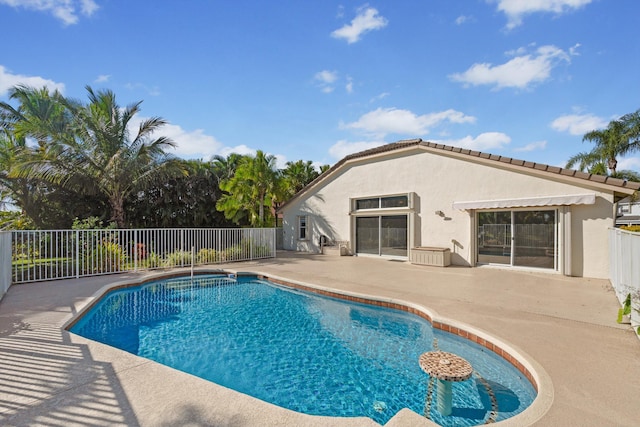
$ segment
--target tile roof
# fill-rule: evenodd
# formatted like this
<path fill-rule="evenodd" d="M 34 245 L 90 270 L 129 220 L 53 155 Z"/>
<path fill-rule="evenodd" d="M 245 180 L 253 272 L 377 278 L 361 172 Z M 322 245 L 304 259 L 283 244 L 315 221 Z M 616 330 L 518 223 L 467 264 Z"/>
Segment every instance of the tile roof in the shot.
<path fill-rule="evenodd" d="M 562 168 L 555 166 L 521 160 L 503 156 L 471 150 L 425 141 L 421 139 L 412 139 L 410 140 L 403 140 L 348 155 L 339 161 L 300 191 L 290 201 L 297 198 L 301 194 L 349 161 L 368 157 L 386 153 L 407 148 L 420 146 L 452 153 L 456 153 L 485 160 L 493 161 L 536 170 L 546 172 L 553 175 L 560 175 L 570 177 L 601 184 L 605 184 L 629 190 L 640 190 L 640 183 L 607 176 L 582 172 L 577 170 Z M 290 203 L 286 202 L 281 208 Z"/>

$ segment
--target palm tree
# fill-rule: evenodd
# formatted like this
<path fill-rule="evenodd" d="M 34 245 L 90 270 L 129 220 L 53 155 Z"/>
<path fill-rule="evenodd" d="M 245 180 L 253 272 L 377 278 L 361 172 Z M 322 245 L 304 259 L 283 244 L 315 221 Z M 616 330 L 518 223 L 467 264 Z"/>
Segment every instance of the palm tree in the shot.
<path fill-rule="evenodd" d="M 282 172 L 286 196 L 291 197 L 320 175 L 314 167 L 311 161 L 305 161 L 299 160 L 295 162 L 287 162 L 286 167 Z"/>
<path fill-rule="evenodd" d="M 274 155 L 267 155 L 259 149 L 254 157 L 245 155 L 240 161 L 233 177 L 221 181 L 220 188 L 225 192 L 216 204 L 218 210 L 224 212 L 226 218 L 238 224 L 244 219 L 248 220 L 249 224 L 255 227 L 261 227 L 273 224 L 274 218 L 272 208 L 279 198 L 279 184 L 280 174 L 275 165 L 276 159 Z"/>
<path fill-rule="evenodd" d="M 235 153 L 230 153 L 226 158 L 222 156 L 218 155 L 214 156 L 212 160 L 213 168 L 215 174 L 217 178 L 218 183 L 224 180 L 228 180 L 233 177 L 238 166 L 241 160 L 245 156 Z"/>
<path fill-rule="evenodd" d="M 577 166 L 579 170 L 596 174 L 609 175 L 615 177 L 633 177 L 638 176 L 631 171 L 617 171 L 618 157 L 640 149 L 639 141 L 633 141 L 640 138 L 640 111 L 627 115 L 617 120 L 611 121 L 605 129 L 590 131 L 584 135 L 583 140 L 595 143 L 595 147 L 591 151 L 578 153 L 568 160 L 566 167 L 571 168 Z"/>
<path fill-rule="evenodd" d="M 635 112 L 624 115 L 620 120 L 625 124 L 626 128 L 626 136 L 633 151 L 640 149 L 640 109 Z"/>
<path fill-rule="evenodd" d="M 127 197 L 153 182 L 183 171 L 172 157 L 168 156 L 165 150 L 175 145 L 169 138 L 152 135 L 168 122 L 156 116 L 143 120 L 132 135 L 133 119 L 140 110 L 141 101 L 123 108 L 117 104 L 115 94 L 108 90 L 95 92 L 87 85 L 89 103 L 85 105 L 65 98 L 56 93 L 48 97 L 43 92 L 27 88 L 17 88 L 13 93 L 22 105 L 15 111 L 21 114 L 17 116 L 16 129 L 37 139 L 41 146 L 25 159 L 17 170 L 18 176 L 40 179 L 83 194 L 104 196 L 108 201 L 111 211 L 111 219 L 121 228 L 126 226 L 124 204 Z M 51 99 L 52 107 L 43 111 L 51 114 L 32 117 L 30 103 L 24 105 L 22 101 L 35 98 Z"/>
<path fill-rule="evenodd" d="M 606 164 L 612 176 L 615 175 L 617 167 L 617 158 L 626 154 L 630 151 L 629 140 L 627 133 L 627 126 L 622 120 L 613 120 L 608 124 L 607 128 L 600 130 L 593 130 L 584 135 L 583 141 L 590 141 L 596 144 L 591 153 L 598 155 Z"/>
<path fill-rule="evenodd" d="M 13 134 L 16 139 L 23 139 L 27 137 L 35 138 L 41 148 L 58 135 L 64 134 L 67 130 L 71 117 L 62 102 L 63 97 L 57 90 L 52 93 L 45 87 L 38 89 L 20 85 L 9 90 L 9 98 L 18 102 L 19 106 L 15 108 L 7 102 L 0 102 L 0 119 L 1 125 L 4 130 Z"/>

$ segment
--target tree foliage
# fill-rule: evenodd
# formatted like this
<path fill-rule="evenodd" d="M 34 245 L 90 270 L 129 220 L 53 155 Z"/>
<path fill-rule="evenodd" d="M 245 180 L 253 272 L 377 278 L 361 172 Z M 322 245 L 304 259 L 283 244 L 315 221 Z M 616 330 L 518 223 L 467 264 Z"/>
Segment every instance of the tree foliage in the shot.
<path fill-rule="evenodd" d="M 91 87 L 86 86 L 89 102 L 85 104 L 63 97 L 58 91 L 51 94 L 44 89 L 39 90 L 26 87 L 15 87 L 10 94 L 10 98 L 19 104 L 17 108 L 5 103 L 0 105 L 3 112 L 3 127 L 14 134 L 15 139 L 32 138 L 37 142 L 36 148 L 25 145 L 16 151 L 19 161 L 11 168 L 10 177 L 25 180 L 40 187 L 47 186 L 83 196 L 106 200 L 110 209 L 111 220 L 121 228 L 127 225 L 124 206 L 126 199 L 147 186 L 181 173 L 177 162 L 166 153 L 166 149 L 174 146 L 173 142 L 165 137 L 153 135 L 167 122 L 157 117 L 142 120 L 133 133 L 135 115 L 140 111 L 140 101 L 121 109 L 113 92 L 106 90 L 95 92 Z"/>
<path fill-rule="evenodd" d="M 245 156 L 241 158 L 233 176 L 220 182 L 220 188 L 225 192 L 215 206 L 224 213 L 226 218 L 237 224 L 247 223 L 254 227 L 274 226 L 275 222 L 275 214 L 273 209 L 280 196 L 280 184 L 279 180 L 280 174 L 275 164 L 276 160 L 275 156 L 266 154 L 259 149 L 255 156 Z"/>
<path fill-rule="evenodd" d="M 261 151 L 252 156 L 233 153 L 226 157 L 216 156 L 210 161 L 178 159 L 166 154 L 175 142 L 158 134 L 167 123 L 163 118 L 138 119 L 141 101 L 121 108 L 113 91 L 86 88 L 87 102 L 66 98 L 59 92 L 16 85 L 9 93 L 9 102 L 0 102 L 0 203 L 18 207 L 20 212 L 5 215 L 5 224 L 29 224 L 38 228 L 67 228 L 86 220 L 114 223 L 119 227 L 192 227 L 271 226 L 275 224 L 275 209 L 320 175 L 310 161 L 288 162 L 283 171 L 276 168 L 276 158 Z M 324 172 L 330 168 L 326 165 L 319 168 Z"/>
<path fill-rule="evenodd" d="M 595 174 L 607 175 L 629 180 L 640 181 L 640 177 L 637 172 L 626 170 L 620 171 L 617 167 L 619 158 L 640 149 L 640 109 L 634 113 L 627 114 L 616 120 L 612 120 L 605 129 L 593 130 L 583 135 L 583 141 L 588 141 L 596 144 L 591 150 L 579 153 L 571 157 L 567 162 L 566 167 L 571 168 L 576 167 L 580 170 Z"/>
<path fill-rule="evenodd" d="M 285 168 L 282 173 L 283 176 L 285 196 L 289 198 L 293 196 L 311 182 L 319 176 L 319 172 L 314 167 L 311 161 L 299 160 L 295 162 L 287 162 Z"/>
<path fill-rule="evenodd" d="M 128 218 L 134 227 L 172 228 L 185 227 L 195 227 L 200 228 L 209 227 L 216 228 L 232 226 L 232 222 L 226 219 L 223 214 L 214 208 L 222 193 L 218 185 L 218 180 L 213 163 L 196 160 L 183 160 L 183 167 L 187 174 L 174 177 L 168 180 L 150 185 L 133 196 L 128 204 Z"/>

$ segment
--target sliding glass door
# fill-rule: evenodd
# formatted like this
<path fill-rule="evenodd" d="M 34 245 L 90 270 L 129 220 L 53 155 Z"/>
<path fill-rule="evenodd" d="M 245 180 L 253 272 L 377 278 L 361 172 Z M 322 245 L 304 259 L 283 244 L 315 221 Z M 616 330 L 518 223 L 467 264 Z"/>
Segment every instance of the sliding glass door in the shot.
<path fill-rule="evenodd" d="M 513 265 L 519 266 L 545 268 L 555 268 L 555 263 L 557 247 L 556 242 L 556 211 L 518 211 L 513 213 L 514 231 L 514 244 Z"/>
<path fill-rule="evenodd" d="M 408 226 L 407 215 L 383 215 L 379 216 L 356 217 L 356 252 L 360 254 L 367 254 L 397 257 L 408 257 Z"/>
<path fill-rule="evenodd" d="M 356 247 L 357 253 L 366 254 L 372 254 L 379 255 L 380 238 L 379 225 L 379 217 L 356 217 Z"/>
<path fill-rule="evenodd" d="M 477 263 L 482 264 L 498 264 L 528 267 L 555 269 L 557 265 L 557 231 L 556 210 L 524 210 L 520 211 L 510 211 L 478 212 L 477 217 Z"/>
<path fill-rule="evenodd" d="M 487 264 L 511 264 L 511 212 L 499 211 L 501 212 L 482 212 L 478 213 L 478 263 Z"/>

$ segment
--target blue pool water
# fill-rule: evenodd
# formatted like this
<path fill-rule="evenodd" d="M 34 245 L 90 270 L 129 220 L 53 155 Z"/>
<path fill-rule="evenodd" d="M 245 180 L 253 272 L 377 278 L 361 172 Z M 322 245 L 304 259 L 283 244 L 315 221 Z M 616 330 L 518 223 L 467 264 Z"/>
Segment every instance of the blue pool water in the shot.
<path fill-rule="evenodd" d="M 484 348 L 454 335 L 432 328 L 430 323 L 419 317 L 405 312 L 355 303 L 289 289 L 253 277 L 197 276 L 193 279 L 187 278 L 168 279 L 110 292 L 70 329 L 74 333 L 127 351 L 292 410 L 315 415 L 342 416 L 368 416 L 383 425 L 401 409 L 407 407 L 420 414 L 424 413 L 429 377 L 418 366 L 418 357 L 431 349 L 436 337 L 439 349 L 457 354 L 469 361 L 476 372 L 469 380 L 453 384 L 453 413 L 444 417 L 436 410 L 435 397 L 430 407 L 430 419 L 444 426 L 467 426 L 483 424 L 493 415 L 487 385 L 496 396 L 498 407 L 497 421 L 519 414 L 530 405 L 535 397 L 535 390 L 522 374 L 503 359 Z"/>

